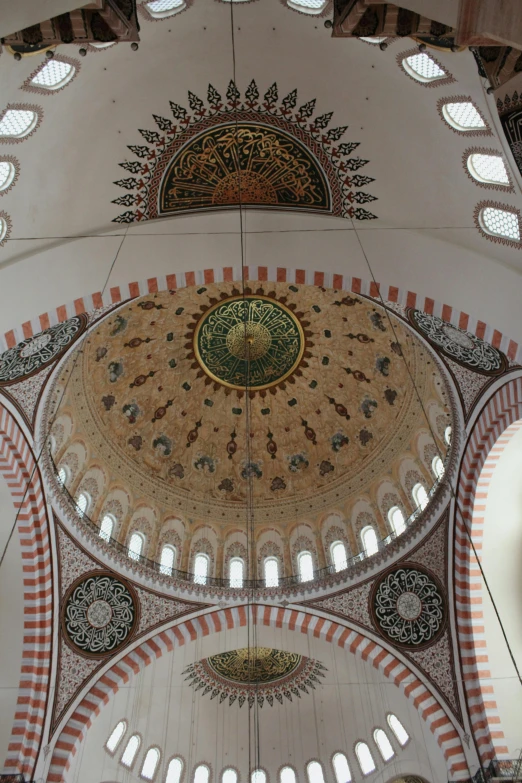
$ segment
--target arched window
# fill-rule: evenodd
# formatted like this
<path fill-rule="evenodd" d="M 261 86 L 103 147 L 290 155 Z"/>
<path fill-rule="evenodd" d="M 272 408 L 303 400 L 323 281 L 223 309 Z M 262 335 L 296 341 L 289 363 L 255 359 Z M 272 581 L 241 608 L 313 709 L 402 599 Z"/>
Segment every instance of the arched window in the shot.
<path fill-rule="evenodd" d="M 230 587 L 241 588 L 243 587 L 244 579 L 244 562 L 241 558 L 235 557 L 230 560 L 229 569 L 229 583 Z"/>
<path fill-rule="evenodd" d="M 14 164 L 10 161 L 4 160 L 0 160 L 0 191 L 4 191 L 8 189 L 12 183 L 15 177 L 16 173 L 16 169 Z"/>
<path fill-rule="evenodd" d="M 202 553 L 198 553 L 195 558 L 194 563 L 194 582 L 198 584 L 206 584 L 209 572 L 209 559 L 207 555 Z"/>
<path fill-rule="evenodd" d="M 0 138 L 5 138 L 20 139 L 30 134 L 35 128 L 38 123 L 38 116 L 36 112 L 31 110 L 12 109 L 8 109 L 3 115 L 0 121 Z"/>
<path fill-rule="evenodd" d="M 58 474 L 58 480 L 61 485 L 61 486 L 65 486 L 68 477 L 66 468 L 62 466 L 59 471 Z"/>
<path fill-rule="evenodd" d="M 292 767 L 286 766 L 281 769 L 279 779 L 279 783 L 297 783 L 297 779 L 295 771 Z"/>
<path fill-rule="evenodd" d="M 168 767 L 166 776 L 165 783 L 180 783 L 183 770 L 183 763 L 182 759 L 178 757 L 175 757 L 170 760 Z"/>
<path fill-rule="evenodd" d="M 278 560 L 274 557 L 267 557 L 264 562 L 264 573 L 265 585 L 268 587 L 275 587 L 279 585 L 279 571 Z"/>
<path fill-rule="evenodd" d="M 128 550 L 128 557 L 133 560 L 137 561 L 141 558 L 144 543 L 144 539 L 142 534 L 138 532 L 134 532 L 131 536 L 129 543 Z"/>
<path fill-rule="evenodd" d="M 313 559 L 311 553 L 307 551 L 304 551 L 299 553 L 297 560 L 299 577 L 300 581 L 303 582 L 309 581 L 313 579 L 314 568 L 313 567 Z"/>
<path fill-rule="evenodd" d="M 347 559 L 346 548 L 344 543 L 340 541 L 336 541 L 331 544 L 330 551 L 331 557 L 334 567 L 335 571 L 338 572 L 347 568 Z"/>
<path fill-rule="evenodd" d="M 157 19 L 162 19 L 170 17 L 182 11 L 186 8 L 186 4 L 185 0 L 153 0 L 150 2 L 146 3 L 146 8 L 149 12 L 151 16 Z"/>
<path fill-rule="evenodd" d="M 2 244 L 6 238 L 7 235 L 9 230 L 9 225 L 7 221 L 4 217 L 0 217 L 0 244 Z"/>
<path fill-rule="evenodd" d="M 387 717 L 387 720 L 390 727 L 397 740 L 401 746 L 405 746 L 410 738 L 408 733 L 401 722 L 397 716 L 393 714 L 389 714 Z"/>
<path fill-rule="evenodd" d="M 470 132 L 483 130 L 487 127 L 485 122 L 481 115 L 475 107 L 470 101 L 461 101 L 457 102 L 447 102 L 442 105 L 442 114 L 444 119 L 451 127 L 460 132 Z"/>
<path fill-rule="evenodd" d="M 518 211 L 510 211 L 500 208 L 488 206 L 481 209 L 478 216 L 480 226 L 486 234 L 496 237 L 504 238 L 519 242 L 521 238 L 520 225 L 520 217 Z"/>
<path fill-rule="evenodd" d="M 373 772 L 376 768 L 376 766 L 372 755 L 370 749 L 366 743 L 362 742 L 358 742 L 355 747 L 355 751 L 360 768 L 363 775 L 367 775 Z"/>
<path fill-rule="evenodd" d="M 308 762 L 306 769 L 307 773 L 308 783 L 325 783 L 323 769 L 321 763 L 315 760 Z"/>
<path fill-rule="evenodd" d="M 393 748 L 388 737 L 384 731 L 380 727 L 374 731 L 374 738 L 375 742 L 384 761 L 387 762 L 395 755 Z"/>
<path fill-rule="evenodd" d="M 112 516 L 106 513 L 103 518 L 100 526 L 99 533 L 100 538 L 104 539 L 105 541 L 109 542 L 112 535 L 113 530 L 114 526 L 114 520 Z"/>
<path fill-rule="evenodd" d="M 176 549 L 171 545 L 167 544 L 162 547 L 160 559 L 160 573 L 171 576 L 173 571 L 174 566 L 176 557 Z"/>
<path fill-rule="evenodd" d="M 329 0 L 287 0 L 288 7 L 310 15 L 320 15 L 325 8 Z"/>
<path fill-rule="evenodd" d="M 160 759 L 160 750 L 156 747 L 151 747 L 146 754 L 142 766 L 140 776 L 147 780 L 153 780 L 157 770 Z"/>
<path fill-rule="evenodd" d="M 223 771 L 221 779 L 221 783 L 238 783 L 238 775 L 236 770 L 232 768 L 228 768 Z"/>
<path fill-rule="evenodd" d="M 112 41 L 108 42 L 104 42 L 96 43 L 91 42 L 90 45 L 95 48 L 100 50 L 109 48 L 115 45 L 116 41 Z"/>
<path fill-rule="evenodd" d="M 116 750 L 126 731 L 127 727 L 126 721 L 121 720 L 116 726 L 113 730 L 106 743 L 106 748 L 110 753 L 114 753 Z"/>
<path fill-rule="evenodd" d="M 55 57 L 46 63 L 30 81 L 30 86 L 39 87 L 51 91 L 60 89 L 68 83 L 74 76 L 76 72 L 76 68 L 71 64 L 62 60 L 58 57 Z"/>
<path fill-rule="evenodd" d="M 126 746 L 123 754 L 121 758 L 121 762 L 125 767 L 131 768 L 135 760 L 136 755 L 139 749 L 141 742 L 141 738 L 136 734 L 131 736 Z"/>
<path fill-rule="evenodd" d="M 386 41 L 386 37 L 368 37 L 360 36 L 358 39 L 374 45 L 380 45 L 382 42 Z"/>
<path fill-rule="evenodd" d="M 398 535 L 402 534 L 406 528 L 404 516 L 402 510 L 397 506 L 393 506 L 388 512 L 388 519 L 391 527 L 394 532 Z"/>
<path fill-rule="evenodd" d="M 333 757 L 332 762 L 335 774 L 336 783 L 351 783 L 352 777 L 347 758 L 342 752 L 336 752 Z"/>
<path fill-rule="evenodd" d="M 444 435 L 444 439 L 447 444 L 447 445 L 451 445 L 452 426 L 448 426 L 445 430 Z"/>
<path fill-rule="evenodd" d="M 210 771 L 209 767 L 205 764 L 201 764 L 196 767 L 194 772 L 193 783 L 209 783 L 210 777 Z"/>
<path fill-rule="evenodd" d="M 481 183 L 490 184 L 497 184 L 509 186 L 510 184 L 509 176 L 504 161 L 500 155 L 481 153 L 471 153 L 467 159 L 467 167 L 469 172 L 474 179 Z"/>
<path fill-rule="evenodd" d="M 445 470 L 444 465 L 440 457 L 438 455 L 433 458 L 432 463 L 432 470 L 437 479 L 441 479 L 444 474 Z"/>
<path fill-rule="evenodd" d="M 363 546 L 366 556 L 374 555 L 378 550 L 378 543 L 377 536 L 373 527 L 367 525 L 361 532 L 361 538 Z"/>
<path fill-rule="evenodd" d="M 412 497 L 415 504 L 417 508 L 424 510 L 428 503 L 428 496 L 425 488 L 420 482 L 414 485 L 412 492 Z"/>
<path fill-rule="evenodd" d="M 254 770 L 253 770 L 250 777 L 251 783 L 267 783 L 267 774 L 263 769 L 259 768 Z"/>
<path fill-rule="evenodd" d="M 420 52 L 405 58 L 402 62 L 404 68 L 411 77 L 422 83 L 429 83 L 446 77 L 446 73 L 438 64 L 434 59 L 424 52 Z"/>
<path fill-rule="evenodd" d="M 81 492 L 76 500 L 76 504 L 78 511 L 80 517 L 83 517 L 86 513 L 89 506 L 89 497 L 86 492 Z"/>

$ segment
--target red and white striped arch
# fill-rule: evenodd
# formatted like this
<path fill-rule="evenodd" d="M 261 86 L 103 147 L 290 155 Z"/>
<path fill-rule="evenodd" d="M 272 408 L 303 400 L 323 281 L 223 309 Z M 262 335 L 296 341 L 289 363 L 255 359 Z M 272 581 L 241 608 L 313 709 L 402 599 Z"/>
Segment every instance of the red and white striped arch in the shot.
<path fill-rule="evenodd" d="M 522 378 L 516 378 L 501 387 L 488 402 L 476 421 L 465 450 L 458 487 L 455 539 L 455 602 L 461 661 L 471 723 L 482 764 L 494 757 L 505 757 L 508 753 L 494 696 L 494 691 L 490 676 L 483 615 L 482 578 L 468 535 L 468 530 L 479 558 L 482 547 L 484 519 L 483 515 L 489 486 L 495 466 L 502 452 L 513 435 L 522 425 Z"/>
<path fill-rule="evenodd" d="M 48 783 L 61 783 L 91 723 L 111 697 L 122 685 L 157 658 L 200 637 L 224 630 L 245 626 L 249 621 L 256 625 L 286 628 L 334 643 L 377 668 L 400 689 L 414 704 L 434 735 L 445 756 L 449 772 L 454 780 L 465 779 L 470 775 L 459 734 L 438 699 L 426 688 L 413 671 L 377 643 L 357 632 L 336 622 L 304 611 L 259 605 L 249 607 L 241 606 L 202 614 L 193 619 L 181 621 L 146 641 L 127 654 L 102 675 L 82 700 L 64 726 L 56 742 L 47 779 Z"/>
<path fill-rule="evenodd" d="M 428 297 L 422 297 L 411 291 L 341 274 L 276 267 L 246 267 L 246 279 L 270 282 L 283 282 L 330 287 L 368 295 L 377 299 L 379 290 L 384 300 L 418 308 L 427 313 L 436 315 L 444 320 L 469 331 L 500 349 L 511 359 L 522 361 L 522 346 L 488 324 L 454 308 L 450 305 L 438 302 Z M 43 314 L 12 329 L 0 337 L 0 352 L 57 323 L 81 313 L 159 291 L 224 281 L 238 281 L 242 279 L 241 267 L 222 267 L 214 269 L 206 269 L 162 276 L 109 288 L 103 295 L 99 292 L 80 297 L 53 310 Z"/>
<path fill-rule="evenodd" d="M 18 515 L 17 527 L 22 551 L 24 598 L 24 626 L 22 664 L 16 713 L 6 760 L 3 767 L 5 774 L 23 773 L 26 779 L 32 778 L 41 742 L 45 718 L 51 662 L 53 613 L 52 562 L 47 513 L 40 474 L 32 452 L 22 431 L 6 408 L 0 405 L 0 470 L 10 489 L 15 511 Z"/>

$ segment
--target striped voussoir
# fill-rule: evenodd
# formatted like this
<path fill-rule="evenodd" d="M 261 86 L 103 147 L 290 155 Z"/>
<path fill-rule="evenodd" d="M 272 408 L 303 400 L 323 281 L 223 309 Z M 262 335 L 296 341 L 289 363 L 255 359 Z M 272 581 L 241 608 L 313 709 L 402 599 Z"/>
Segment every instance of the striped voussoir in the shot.
<path fill-rule="evenodd" d="M 209 612 L 187 621 L 182 621 L 143 643 L 127 654 L 102 675 L 79 704 L 63 728 L 56 742 L 47 779 L 48 783 L 60 783 L 93 720 L 114 693 L 155 659 L 202 636 L 251 624 L 293 630 L 314 636 L 336 644 L 377 668 L 411 700 L 434 735 L 445 756 L 449 772 L 454 780 L 467 779 L 469 773 L 460 738 L 441 704 L 409 668 L 377 643 L 355 631 L 336 622 L 302 611 L 262 605 L 244 606 Z"/>
<path fill-rule="evenodd" d="M 470 435 L 464 456 L 459 480 L 455 540 L 455 595 L 461 662 L 471 723 L 476 743 L 483 763 L 494 757 L 505 757 L 508 753 L 494 696 L 494 691 L 488 666 L 488 656 L 483 621 L 482 577 L 468 537 L 468 530 L 479 557 L 482 546 L 485 504 L 492 473 L 501 453 L 513 435 L 522 425 L 522 379 L 517 378 L 504 385 L 490 400 L 480 415 Z"/>
<path fill-rule="evenodd" d="M 9 412 L 0 405 L 0 470 L 10 490 L 15 510 L 18 514 L 18 531 L 22 553 L 24 596 L 24 631 L 21 675 L 14 723 L 8 748 L 8 754 L 3 767 L 5 774 L 23 773 L 26 779 L 32 778 L 41 741 L 46 709 L 52 650 L 52 575 L 51 554 L 47 514 L 39 470 L 35 468 L 34 456 L 22 432 Z"/>
<path fill-rule="evenodd" d="M 448 305 L 394 286 L 383 286 L 379 283 L 341 274 L 276 267 L 254 266 L 245 268 L 245 278 L 262 282 L 283 282 L 323 286 L 367 295 L 379 300 L 380 295 L 384 300 L 415 308 L 436 316 L 485 340 L 505 353 L 510 359 L 522 361 L 522 346 L 492 327 L 481 321 Z M 242 277 L 241 267 L 221 267 L 161 276 L 110 288 L 102 294 L 98 292 L 81 297 L 26 322 L 4 334 L 0 339 L 0 351 L 7 349 L 49 327 L 81 313 L 122 302 L 128 299 L 192 285 L 201 285 L 226 281 L 240 281 Z"/>

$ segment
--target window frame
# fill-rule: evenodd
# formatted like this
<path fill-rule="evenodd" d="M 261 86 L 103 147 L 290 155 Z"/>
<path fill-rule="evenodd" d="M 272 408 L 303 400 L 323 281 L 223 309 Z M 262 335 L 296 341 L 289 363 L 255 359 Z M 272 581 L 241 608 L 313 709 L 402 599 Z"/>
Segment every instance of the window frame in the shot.
<path fill-rule="evenodd" d="M 417 84 L 429 88 L 436 86 L 442 86 L 454 82 L 454 78 L 432 53 L 420 52 L 418 48 L 405 51 L 398 54 L 396 60 L 399 66 L 408 77 Z M 424 54 L 444 72 L 442 76 L 430 79 L 423 77 L 415 71 L 411 65 L 406 61 L 412 57 L 421 55 Z"/>
<path fill-rule="evenodd" d="M 0 163 L 7 163 L 11 167 L 9 176 L 6 180 L 6 184 L 0 189 L 0 196 L 4 195 L 10 191 L 13 188 L 19 177 L 20 171 L 20 165 L 18 160 L 14 156 L 6 155 L 0 155 Z"/>
<path fill-rule="evenodd" d="M 88 518 L 88 512 L 90 507 L 92 503 L 92 499 L 89 493 L 84 490 L 80 489 L 80 491 L 74 501 L 79 515 L 82 520 L 86 515 Z M 85 510 L 81 511 L 79 502 L 81 497 L 84 497 L 86 501 Z"/>
<path fill-rule="evenodd" d="M 149 3 L 155 0 L 149 0 L 144 2 L 139 6 L 144 12 L 147 17 L 152 21 L 161 21 L 166 19 L 170 19 L 187 9 L 188 5 L 187 0 L 185 0 L 177 7 L 171 9 L 167 9 L 163 11 L 155 11 L 149 8 Z"/>
<path fill-rule="evenodd" d="M 286 769 L 292 770 L 294 777 L 294 783 L 298 783 L 298 778 L 297 771 L 293 764 L 285 763 L 280 766 L 277 772 L 277 779 L 278 783 L 284 783 L 281 779 L 282 772 Z"/>
<path fill-rule="evenodd" d="M 317 758 L 311 758 L 306 762 L 305 767 L 305 772 L 307 783 L 315 783 L 311 779 L 310 775 L 309 770 L 310 765 L 314 764 L 318 765 L 321 771 L 322 776 L 322 780 L 317 783 L 326 783 L 325 771 L 322 762 Z"/>
<path fill-rule="evenodd" d="M 117 753 L 118 749 L 126 734 L 128 729 L 128 724 L 125 719 L 121 719 L 116 725 L 110 733 L 109 736 L 104 744 L 104 749 L 110 756 L 114 757 Z M 123 723 L 124 728 L 113 750 L 109 748 L 108 744 L 111 738 L 116 730 Z"/>
<path fill-rule="evenodd" d="M 8 104 L 0 113 L 0 123 L 1 123 L 9 111 L 28 111 L 33 112 L 34 116 L 30 124 L 22 134 L 12 135 L 0 135 L 0 143 L 19 143 L 30 137 L 40 126 L 43 116 L 43 110 L 38 106 L 31 104 Z"/>
<path fill-rule="evenodd" d="M 253 775 L 257 772 L 261 772 L 265 774 L 265 779 L 264 783 L 270 783 L 270 777 L 268 772 L 265 767 L 258 766 L 250 771 L 248 778 L 249 783 L 254 783 Z M 232 2 L 235 0 L 231 0 Z"/>
<path fill-rule="evenodd" d="M 513 206 L 496 202 L 482 201 L 475 207 L 474 217 L 475 223 L 482 235 L 484 237 L 490 241 L 518 248 L 522 248 L 522 212 Z M 494 233 L 489 230 L 484 222 L 483 213 L 488 208 L 506 212 L 515 215 L 518 221 L 519 239 L 514 239 L 503 234 Z"/>
<path fill-rule="evenodd" d="M 394 505 L 388 510 L 387 515 L 388 522 L 391 529 L 393 533 L 397 536 L 401 535 L 405 532 L 406 528 L 406 519 L 403 511 L 398 505 Z M 397 526 L 394 524 L 393 519 L 397 512 L 399 512 L 402 518 L 401 525 Z M 403 527 L 399 531 L 398 527 Z"/>
<path fill-rule="evenodd" d="M 506 192 L 514 192 L 514 187 L 510 171 L 507 161 L 502 153 L 496 150 L 488 148 L 469 148 L 463 153 L 462 160 L 465 171 L 473 182 L 481 187 Z M 489 180 L 482 177 L 475 168 L 472 160 L 475 155 L 481 155 L 489 157 L 497 158 L 502 162 L 505 172 L 507 178 L 507 182 L 502 182 L 498 180 Z"/>
<path fill-rule="evenodd" d="M 107 542 L 114 536 L 112 536 L 116 524 L 116 520 L 113 514 L 108 513 L 104 513 L 99 525 L 99 537 L 103 540 Z M 102 530 L 103 524 L 107 518 L 111 523 L 111 528 L 109 533 L 108 538 L 102 534 Z"/>
<path fill-rule="evenodd" d="M 224 783 L 223 779 L 224 775 L 227 771 L 231 771 L 235 773 L 236 775 L 236 783 L 240 783 L 241 778 L 239 769 L 233 765 L 227 764 L 221 771 L 220 775 L 220 779 L 221 783 Z"/>
<path fill-rule="evenodd" d="M 392 712 L 388 712 L 386 715 L 386 721 L 388 725 L 393 736 L 397 742 L 400 748 L 406 747 L 409 743 L 411 739 L 411 736 L 400 719 L 396 714 Z M 401 742 L 392 725 L 389 718 L 395 718 L 399 723 L 407 736 L 407 738 L 403 745 Z"/>
<path fill-rule="evenodd" d="M 438 454 L 433 457 L 431 464 L 431 469 L 434 476 L 437 481 L 441 481 L 444 476 L 445 472 L 444 462 Z M 440 462 L 440 467 L 438 471 L 434 464 L 438 465 Z"/>
<path fill-rule="evenodd" d="M 142 780 L 149 781 L 149 783 L 154 783 L 161 767 L 162 752 L 159 746 L 155 745 L 150 745 L 144 753 L 140 768 L 139 777 Z M 154 770 L 153 775 L 150 777 L 143 775 L 143 769 L 150 751 L 157 751 L 157 759 Z"/>
<path fill-rule="evenodd" d="M 68 481 L 70 480 L 71 474 L 70 470 L 67 465 L 61 465 L 58 471 L 57 475 L 57 479 L 59 484 L 62 488 L 66 488 Z M 64 471 L 65 477 L 63 481 L 61 480 L 60 475 L 62 470 Z"/>
<path fill-rule="evenodd" d="M 331 0 L 323 0 L 321 7 L 316 9 L 301 5 L 297 0 L 286 0 L 286 4 L 289 9 L 308 16 L 319 17 L 325 13 L 329 6 Z"/>
<path fill-rule="evenodd" d="M 192 783 L 196 783 L 196 778 L 195 778 L 197 770 L 201 767 L 207 768 L 209 774 L 208 775 L 207 783 L 211 783 L 212 779 L 212 768 L 209 762 L 202 761 L 204 762 L 198 762 L 195 766 L 193 770 L 192 776 Z"/>
<path fill-rule="evenodd" d="M 371 749 L 367 742 L 363 740 L 358 740 L 354 745 L 354 751 L 358 766 L 361 773 L 363 777 L 367 777 L 372 774 L 376 773 L 378 768 L 372 753 L 371 754 Z M 367 748 L 373 763 L 373 769 L 366 772 L 363 770 L 358 751 L 358 748 L 362 746 Z"/>
<path fill-rule="evenodd" d="M 451 446 L 452 427 L 453 426 L 449 425 L 445 428 L 444 435 L 444 440 L 446 444 L 446 445 Z"/>
<path fill-rule="evenodd" d="M 72 82 L 78 74 L 81 68 L 81 63 L 77 60 L 61 54 L 56 54 L 51 60 L 46 60 L 39 65 L 31 74 L 22 85 L 21 89 L 30 92 L 36 93 L 42 95 L 49 95 L 58 93 Z M 72 67 L 70 73 L 54 86 L 49 87 L 41 84 L 34 84 L 33 81 L 46 67 L 50 66 L 54 62 L 61 62 Z"/>
<path fill-rule="evenodd" d="M 444 97 L 439 99 L 437 103 L 437 109 L 441 118 L 452 131 L 463 136 L 491 136 L 492 132 L 482 111 L 472 99 L 468 96 L 459 95 L 461 96 Z M 467 128 L 465 126 L 459 125 L 456 121 L 452 119 L 447 108 L 451 104 L 468 104 L 472 106 L 477 113 L 484 124 L 483 126 L 474 126 Z"/>
<path fill-rule="evenodd" d="M 426 509 L 429 504 L 429 494 L 425 487 L 423 483 L 419 481 L 412 487 L 411 494 L 412 499 L 415 505 L 415 509 L 421 513 Z M 424 505 L 421 504 L 418 499 L 418 494 L 422 489 L 426 495 L 426 500 Z"/>

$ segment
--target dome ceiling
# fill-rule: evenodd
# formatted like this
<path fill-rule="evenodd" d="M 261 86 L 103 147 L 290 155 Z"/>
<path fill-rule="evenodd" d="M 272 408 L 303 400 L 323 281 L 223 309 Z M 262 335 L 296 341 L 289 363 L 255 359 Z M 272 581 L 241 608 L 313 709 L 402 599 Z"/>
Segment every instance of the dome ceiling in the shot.
<path fill-rule="evenodd" d="M 256 520 L 281 522 L 335 507 L 390 470 L 408 451 L 420 429 L 429 429 L 410 380 L 412 376 L 425 408 L 434 400 L 440 405 L 444 385 L 426 348 L 401 320 L 364 298 L 318 287 L 252 283 L 243 296 L 236 283 L 192 287 L 140 298 L 111 315 L 91 334 L 80 360 L 72 368 L 73 376 L 64 410 L 70 405 L 75 437 L 88 442 L 92 458 L 133 488 L 175 511 L 228 524 L 242 520 L 249 492 L 254 496 Z"/>

